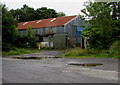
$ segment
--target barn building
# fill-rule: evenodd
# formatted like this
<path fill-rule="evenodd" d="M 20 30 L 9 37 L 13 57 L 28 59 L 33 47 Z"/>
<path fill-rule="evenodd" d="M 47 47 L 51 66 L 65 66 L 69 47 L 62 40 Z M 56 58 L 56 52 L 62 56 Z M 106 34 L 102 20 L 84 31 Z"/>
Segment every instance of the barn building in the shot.
<path fill-rule="evenodd" d="M 40 41 L 38 42 L 46 42 L 46 45 L 48 42 L 48 45 L 46 46 L 53 48 L 63 48 L 72 47 L 78 45 L 82 45 L 83 40 L 80 35 L 81 35 L 81 31 L 85 28 L 81 27 L 81 26 L 85 25 L 84 21 L 81 19 L 79 15 L 75 16 L 67 16 L 54 18 L 44 19 L 32 21 L 18 23 L 18 27 L 17 28 L 20 35 L 22 35 L 26 33 L 27 31 L 25 30 L 29 27 L 27 26 L 31 26 L 32 30 L 32 31 L 35 35 L 39 37 Z"/>

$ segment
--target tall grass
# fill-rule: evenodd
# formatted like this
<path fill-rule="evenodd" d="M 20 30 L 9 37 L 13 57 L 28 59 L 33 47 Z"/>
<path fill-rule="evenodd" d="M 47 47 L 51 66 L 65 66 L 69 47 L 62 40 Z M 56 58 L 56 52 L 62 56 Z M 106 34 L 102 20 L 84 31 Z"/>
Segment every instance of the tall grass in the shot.
<path fill-rule="evenodd" d="M 78 48 L 74 48 L 68 51 L 63 55 L 66 56 L 89 56 L 93 54 L 97 54 L 99 51 L 100 50 L 90 49 L 84 49 L 80 48 L 76 47 Z"/>
<path fill-rule="evenodd" d="M 109 50 L 111 55 L 120 56 L 120 41 L 115 41 L 111 46 Z"/>
<path fill-rule="evenodd" d="M 22 48 L 14 48 L 16 49 L 12 50 L 5 52 L 6 51 L 2 52 L 2 56 L 14 55 L 18 55 L 30 53 L 35 53 L 37 51 L 33 51 Z"/>
<path fill-rule="evenodd" d="M 110 49 L 112 50 L 105 50 L 91 49 L 87 49 L 77 48 L 79 47 L 75 48 L 71 49 L 72 50 L 67 51 L 63 54 L 65 57 L 78 58 L 120 58 L 120 55 L 117 54 L 119 54 L 118 49 L 117 50 L 115 46 L 112 46 Z M 115 47 L 114 49 L 112 48 Z"/>

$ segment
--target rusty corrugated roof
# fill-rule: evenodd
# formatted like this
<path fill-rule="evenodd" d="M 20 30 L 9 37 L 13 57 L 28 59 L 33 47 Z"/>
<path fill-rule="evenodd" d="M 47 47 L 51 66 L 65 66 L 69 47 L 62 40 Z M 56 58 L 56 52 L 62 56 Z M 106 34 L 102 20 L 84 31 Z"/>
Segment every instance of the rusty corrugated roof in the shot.
<path fill-rule="evenodd" d="M 63 16 L 65 17 L 60 17 L 54 18 L 44 19 L 32 21 L 24 22 L 18 23 L 18 25 L 17 29 L 19 30 L 26 29 L 28 26 L 29 25 L 33 28 L 39 28 L 50 27 L 59 26 L 63 25 L 72 19 L 76 17 L 77 16 Z"/>

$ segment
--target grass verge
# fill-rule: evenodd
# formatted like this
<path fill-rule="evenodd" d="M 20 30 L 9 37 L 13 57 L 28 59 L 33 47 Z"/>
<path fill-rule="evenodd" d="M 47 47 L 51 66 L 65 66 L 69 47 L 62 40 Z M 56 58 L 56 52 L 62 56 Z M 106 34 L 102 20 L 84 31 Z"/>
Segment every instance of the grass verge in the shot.
<path fill-rule="evenodd" d="M 35 53 L 39 51 L 35 51 L 22 48 L 15 48 L 15 49 L 10 51 L 6 51 L 2 52 L 2 56 L 17 55 L 18 55 L 30 53 Z"/>
<path fill-rule="evenodd" d="M 75 58 L 113 58 L 120 59 L 120 56 L 118 55 L 114 55 L 110 54 L 109 50 L 103 50 L 89 49 L 75 48 L 74 48 L 70 50 L 66 50 L 64 54 L 63 55 L 64 57 Z"/>

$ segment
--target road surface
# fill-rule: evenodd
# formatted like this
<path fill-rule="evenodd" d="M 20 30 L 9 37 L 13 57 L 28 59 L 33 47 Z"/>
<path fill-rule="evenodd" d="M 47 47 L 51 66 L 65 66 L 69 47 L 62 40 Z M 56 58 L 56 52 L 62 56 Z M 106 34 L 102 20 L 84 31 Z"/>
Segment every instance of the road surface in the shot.
<path fill-rule="evenodd" d="M 107 58 L 97 59 L 79 59 L 63 58 L 65 57 L 59 58 L 46 58 L 38 60 L 31 59 L 31 60 L 19 59 L 15 59 L 11 58 L 16 56 L 14 56 L 8 56 L 2 59 L 2 82 L 5 83 L 118 83 L 118 60 L 116 59 Z M 62 52 L 56 51 L 42 51 L 42 52 L 23 55 L 20 55 L 16 57 L 25 56 L 35 56 L 39 57 L 44 56 L 61 56 L 59 55 L 63 53 Z M 104 64 L 95 67 L 79 66 L 67 65 L 70 63 L 99 63 Z"/>

